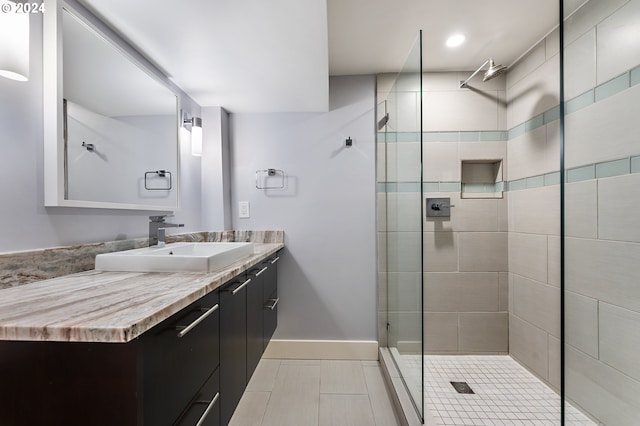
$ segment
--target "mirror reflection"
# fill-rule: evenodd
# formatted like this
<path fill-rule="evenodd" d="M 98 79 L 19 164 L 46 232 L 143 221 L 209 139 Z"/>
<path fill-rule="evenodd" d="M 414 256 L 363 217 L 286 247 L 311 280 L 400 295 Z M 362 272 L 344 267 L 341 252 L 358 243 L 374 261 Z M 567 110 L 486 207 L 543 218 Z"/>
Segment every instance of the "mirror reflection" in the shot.
<path fill-rule="evenodd" d="M 65 8 L 62 15 L 63 41 L 63 110 L 65 178 L 64 199 L 69 200 L 127 204 L 141 207 L 177 208 L 178 123 L 176 95 L 154 77 L 145 72 Z"/>

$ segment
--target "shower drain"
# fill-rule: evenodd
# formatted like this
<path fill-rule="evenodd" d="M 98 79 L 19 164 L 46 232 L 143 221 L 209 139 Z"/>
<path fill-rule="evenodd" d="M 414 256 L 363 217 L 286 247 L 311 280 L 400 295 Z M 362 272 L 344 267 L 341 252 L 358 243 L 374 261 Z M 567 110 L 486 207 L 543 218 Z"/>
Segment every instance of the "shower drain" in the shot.
<path fill-rule="evenodd" d="M 466 382 L 450 382 L 451 384 L 458 393 L 465 394 L 476 394 Z"/>

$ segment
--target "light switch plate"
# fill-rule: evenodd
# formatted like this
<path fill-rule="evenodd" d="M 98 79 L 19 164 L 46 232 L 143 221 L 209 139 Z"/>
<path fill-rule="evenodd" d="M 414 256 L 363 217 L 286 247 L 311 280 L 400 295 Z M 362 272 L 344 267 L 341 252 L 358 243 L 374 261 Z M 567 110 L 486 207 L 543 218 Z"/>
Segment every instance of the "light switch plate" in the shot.
<path fill-rule="evenodd" d="M 249 218 L 250 216 L 250 211 L 249 202 L 247 201 L 240 201 L 239 204 L 239 218 Z"/>

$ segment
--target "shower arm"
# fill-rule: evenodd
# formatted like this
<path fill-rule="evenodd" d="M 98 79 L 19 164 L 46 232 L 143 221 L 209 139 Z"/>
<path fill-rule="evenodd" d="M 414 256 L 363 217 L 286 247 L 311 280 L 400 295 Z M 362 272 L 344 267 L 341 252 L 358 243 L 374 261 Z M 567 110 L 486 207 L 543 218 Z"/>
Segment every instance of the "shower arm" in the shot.
<path fill-rule="evenodd" d="M 462 82 L 460 82 L 459 88 L 463 88 L 466 87 L 468 82 L 477 74 L 481 71 L 483 67 L 489 63 L 491 59 L 487 59 L 473 74 L 464 81 Z"/>

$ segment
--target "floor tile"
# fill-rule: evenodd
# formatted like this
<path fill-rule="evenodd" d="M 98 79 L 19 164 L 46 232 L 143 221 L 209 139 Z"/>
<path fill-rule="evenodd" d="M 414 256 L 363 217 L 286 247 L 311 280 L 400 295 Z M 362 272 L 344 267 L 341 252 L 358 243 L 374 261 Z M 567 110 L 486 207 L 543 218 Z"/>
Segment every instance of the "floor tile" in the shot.
<path fill-rule="evenodd" d="M 424 357 L 424 402 L 426 409 L 430 410 L 438 425 L 481 425 L 485 424 L 506 425 L 540 425 L 557 426 L 560 422 L 560 399 L 559 395 L 509 356 L 505 355 L 495 356 L 491 355 L 443 356 L 430 355 Z M 420 356 L 402 355 L 402 364 L 405 372 L 413 376 L 419 373 L 422 361 Z M 569 404 L 567 410 L 568 424 L 595 425 L 589 419 Z M 449 382 L 466 382 L 475 394 L 459 394 Z M 404 377 L 410 382 L 413 377 Z"/>
<path fill-rule="evenodd" d="M 319 426 L 370 426 L 375 424 L 370 401 L 368 395 L 353 395 L 333 394 L 320 394 L 319 422 Z"/>
<path fill-rule="evenodd" d="M 267 426 L 318 426 L 320 375 L 320 366 L 306 365 L 281 365 L 278 372 L 275 383 L 262 425 Z"/>
<path fill-rule="evenodd" d="M 322 360 L 321 366 L 320 393 L 358 394 L 367 394 L 367 390 L 362 366 L 360 361 Z"/>
<path fill-rule="evenodd" d="M 334 361 L 262 359 L 251 379 L 231 421 L 230 426 L 304 426 L 333 425 L 346 426 L 353 425 L 382 426 L 399 426 L 399 422 L 393 406 L 391 396 L 386 385 L 379 361 Z"/>
<path fill-rule="evenodd" d="M 245 391 L 228 426 L 260 426 L 262 422 L 271 393 L 269 392 L 253 392 Z"/>
<path fill-rule="evenodd" d="M 374 416 L 375 426 L 395 426 L 400 424 L 394 410 L 392 400 L 386 386 L 381 368 L 379 364 L 375 366 L 364 366 L 363 369 L 368 392 Z"/>
<path fill-rule="evenodd" d="M 248 384 L 246 390 L 249 391 L 265 391 L 269 392 L 273 390 L 276 378 L 281 362 L 280 360 L 272 359 L 261 359 Z"/>

